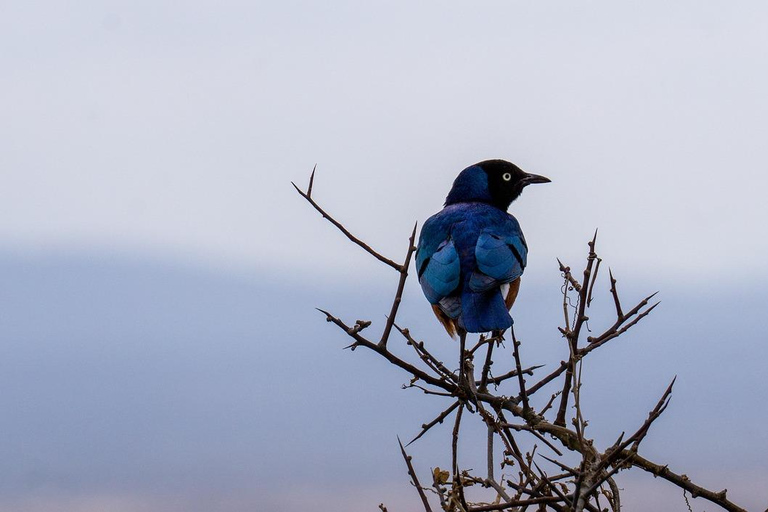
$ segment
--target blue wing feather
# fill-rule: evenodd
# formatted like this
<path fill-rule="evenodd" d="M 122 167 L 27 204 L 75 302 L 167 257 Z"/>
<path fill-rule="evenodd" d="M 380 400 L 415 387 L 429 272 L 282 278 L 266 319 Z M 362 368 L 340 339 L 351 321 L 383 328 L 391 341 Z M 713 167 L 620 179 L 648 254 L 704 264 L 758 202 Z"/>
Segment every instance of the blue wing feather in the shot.
<path fill-rule="evenodd" d="M 517 229 L 509 229 L 516 227 L 508 224 L 486 230 L 479 235 L 475 249 L 475 254 L 477 269 L 473 274 L 469 283 L 470 288 L 475 291 L 483 291 L 499 285 L 513 281 L 522 275 L 527 260 L 527 249 L 521 232 Z"/>
<path fill-rule="evenodd" d="M 419 279 L 425 294 L 430 303 L 435 304 L 455 290 L 458 286 L 460 281 L 460 264 L 459 255 L 452 240 L 446 240 L 441 243 L 436 250 L 426 262 L 426 265 Z"/>

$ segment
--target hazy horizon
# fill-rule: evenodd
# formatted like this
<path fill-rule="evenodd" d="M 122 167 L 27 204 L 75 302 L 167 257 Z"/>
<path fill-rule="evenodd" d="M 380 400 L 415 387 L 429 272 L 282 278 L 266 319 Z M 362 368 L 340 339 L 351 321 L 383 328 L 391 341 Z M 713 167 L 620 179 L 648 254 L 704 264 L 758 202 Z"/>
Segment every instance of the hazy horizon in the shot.
<path fill-rule="evenodd" d="M 347 319 L 368 318 L 380 330 L 395 280 L 372 281 L 369 294 L 351 282 L 339 282 L 338 288 L 233 275 L 134 258 L 51 255 L 34 259 L 0 253 L 3 354 L 0 368 L 3 410 L 14 412 L 2 418 L 4 465 L 0 508 L 19 510 L 270 510 L 299 510 L 311 502 L 322 509 L 351 510 L 384 502 L 393 509 L 417 507 L 394 437 L 411 438 L 441 405 L 415 391 L 400 390 L 406 376 L 365 351 L 342 351 L 347 340 L 313 308 L 326 307 Z M 729 487 L 733 499 L 746 505 L 763 503 L 762 487 L 750 484 L 764 476 L 768 439 L 759 427 L 765 411 L 753 402 L 767 392 L 760 368 L 766 349 L 759 341 L 762 287 L 720 291 L 718 300 L 697 296 L 697 291 L 661 287 L 662 305 L 644 322 L 585 365 L 585 405 L 596 440 L 608 444 L 619 432 L 638 426 L 674 374 L 679 376 L 671 404 L 643 446 L 644 453 L 704 484 Z M 552 283 L 525 283 L 514 315 L 526 358 L 533 363 L 557 364 L 565 352 L 555 329 L 560 313 L 557 271 L 552 270 Z M 433 320 L 414 281 L 406 289 L 402 322 L 448 359 L 456 347 Z M 673 487 L 636 469 L 620 476 L 630 511 L 653 493 L 679 507 Z M 410 448 L 423 474 L 448 461 L 444 443 L 450 430 L 444 426 Z M 605 281 L 596 291 L 595 305 L 610 316 L 612 306 Z M 642 284 L 628 276 L 622 283 L 627 299 L 639 299 Z M 741 369 L 723 382 L 723 369 L 732 363 Z M 709 327 L 706 322 L 717 314 L 723 320 Z M 469 431 L 477 430 L 480 422 L 471 417 Z M 642 373 L 626 372 L 625 366 L 645 369 Z M 734 396 L 732 388 L 752 391 Z M 473 458 L 468 440 L 465 457 Z"/>

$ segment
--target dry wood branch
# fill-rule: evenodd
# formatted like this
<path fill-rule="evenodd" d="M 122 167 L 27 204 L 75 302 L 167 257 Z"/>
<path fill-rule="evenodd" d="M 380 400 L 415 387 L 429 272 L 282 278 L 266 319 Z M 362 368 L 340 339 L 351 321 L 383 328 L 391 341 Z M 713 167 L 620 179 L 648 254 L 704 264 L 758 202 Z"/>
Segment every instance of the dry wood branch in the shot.
<path fill-rule="evenodd" d="M 609 273 L 610 281 L 611 285 L 610 292 L 613 298 L 615 306 L 617 318 L 623 318 L 623 314 L 620 300 L 619 296 L 617 292 L 616 284 L 617 282 L 612 273 L 611 269 L 609 269 Z"/>
<path fill-rule="evenodd" d="M 453 489 L 458 495 L 461 505 L 465 511 L 469 509 L 464 493 L 464 486 L 458 464 L 458 443 L 461 420 L 464 408 L 464 404 L 461 404 L 458 409 L 452 435 L 452 461 L 453 483 Z"/>
<path fill-rule="evenodd" d="M 398 441 L 402 455 L 406 463 L 408 469 L 408 473 L 412 481 L 412 485 L 416 488 L 424 506 L 425 512 L 432 512 L 429 502 L 421 485 L 411 462 L 411 457 L 408 456 L 402 443 L 398 436 Z"/>
<path fill-rule="evenodd" d="M 587 307 L 590 307 L 593 297 L 594 286 L 597 280 L 598 275 L 600 266 L 602 259 L 598 257 L 594 273 L 592 277 L 590 286 L 589 291 L 587 297 Z"/>
<path fill-rule="evenodd" d="M 622 458 L 626 458 L 629 464 L 644 470 L 652 474 L 657 477 L 660 477 L 689 492 L 695 498 L 701 497 L 713 503 L 730 512 L 748 512 L 726 498 L 727 489 L 717 492 L 711 491 L 693 483 L 687 475 L 674 473 L 667 466 L 654 463 L 629 450 L 625 450 L 622 454 Z"/>
<path fill-rule="evenodd" d="M 563 326 L 566 331 L 566 338 L 569 346 L 570 358 L 566 370 L 565 379 L 563 385 L 558 412 L 555 422 L 556 425 L 564 426 L 567 406 L 571 388 L 573 384 L 575 366 L 577 362 L 578 348 L 578 343 L 582 327 L 588 318 L 585 314 L 586 309 L 589 302 L 588 297 L 589 290 L 591 290 L 590 282 L 592 278 L 592 270 L 596 260 L 598 259 L 595 249 L 597 234 L 596 229 L 593 239 L 588 243 L 589 249 L 587 263 L 583 272 L 583 286 L 577 290 L 578 294 L 578 302 L 577 313 L 573 323 L 573 328 L 570 330 L 568 325 Z M 570 269 L 566 274 L 570 276 Z"/>
<path fill-rule="evenodd" d="M 517 374 L 520 393 L 523 405 L 524 415 L 530 408 L 528 398 L 525 386 L 525 380 L 523 374 L 521 362 L 520 360 L 519 349 L 520 342 L 516 339 L 513 326 L 510 328 L 513 345 L 513 352 L 515 363 L 515 370 Z"/>
<path fill-rule="evenodd" d="M 487 380 L 487 384 L 500 384 L 505 381 L 511 378 L 517 377 L 518 373 L 517 369 L 513 369 L 503 374 L 495 377 L 490 375 Z M 523 369 L 522 372 L 524 375 L 533 376 L 535 370 L 539 369 L 544 367 L 544 365 L 535 365 Z M 530 390 L 527 390 L 527 394 L 530 395 L 531 394 Z"/>
<path fill-rule="evenodd" d="M 504 425 L 517 431 L 526 431 L 531 433 L 547 446 L 554 452 L 559 456 L 562 456 L 563 454 L 557 447 L 548 440 L 534 428 L 526 424 L 522 424 L 518 425 L 514 424 L 506 424 Z"/>
<path fill-rule="evenodd" d="M 387 342 L 396 318 L 397 312 L 401 302 L 405 284 L 408 274 L 408 270 L 411 259 L 416 249 L 415 240 L 417 224 L 415 224 L 409 240 L 409 247 L 403 264 L 400 268 L 400 277 L 397 288 L 395 297 L 393 301 L 389 315 L 381 338 L 378 344 L 381 348 L 386 348 Z"/>
<path fill-rule="evenodd" d="M 589 345 L 579 350 L 579 355 L 582 356 L 603 345 L 612 339 L 616 338 L 631 328 L 644 318 L 660 304 L 660 302 L 656 302 L 646 310 L 642 312 L 630 322 L 622 327 L 615 326 L 610 328 L 605 332 L 596 338 L 588 337 Z M 627 316 L 622 319 L 622 323 L 636 314 L 643 307 L 647 305 L 647 301 L 655 295 L 655 293 L 650 296 L 639 303 Z"/>
<path fill-rule="evenodd" d="M 485 512 L 505 510 L 518 506 L 528 506 L 538 504 L 545 504 L 558 503 L 564 501 L 558 496 L 541 496 L 543 497 L 515 500 L 511 500 L 505 503 L 473 507 L 469 507 L 469 512 Z"/>
<path fill-rule="evenodd" d="M 377 343 L 373 343 L 360 335 L 338 318 L 328 312 L 318 308 L 318 310 L 325 315 L 327 321 L 333 323 L 339 327 L 355 340 L 351 348 L 362 346 L 371 350 L 382 356 L 391 363 L 427 383 L 436 387 L 441 388 L 451 393 L 456 392 L 456 387 L 442 379 L 428 374 L 396 356 L 385 348 L 380 347 Z"/>
<path fill-rule="evenodd" d="M 409 329 L 399 327 L 396 323 L 394 326 L 406 340 L 407 344 L 413 347 L 419 358 L 427 364 L 433 371 L 447 379 L 457 383 L 458 377 L 451 371 L 439 360 L 430 353 L 426 348 L 424 342 L 415 340 L 411 335 Z"/>
<path fill-rule="evenodd" d="M 571 286 L 578 292 L 581 290 L 581 285 L 572 275 L 569 267 L 565 266 L 559 259 L 557 259 L 559 266 L 560 270 L 568 281 Z"/>
<path fill-rule="evenodd" d="M 401 265 L 388 258 L 385 257 L 373 249 L 367 244 L 347 230 L 343 225 L 329 214 L 314 201 L 311 196 L 312 186 L 314 179 L 315 170 L 313 170 L 307 192 L 302 191 L 295 183 L 291 183 L 299 194 L 305 199 L 326 219 L 330 222 L 351 241 L 362 248 L 367 252 L 380 261 L 386 264 L 399 272 L 406 271 Z"/>
<path fill-rule="evenodd" d="M 406 445 L 407 446 L 411 444 L 420 438 L 433 427 L 438 424 L 441 424 L 447 416 L 451 414 L 461 403 L 458 399 L 450 406 L 439 414 L 435 419 L 430 422 L 426 424 L 422 424 L 422 428 L 421 432 Z"/>
<path fill-rule="evenodd" d="M 620 459 L 625 450 L 631 445 L 630 452 L 637 453 L 640 443 L 645 437 L 654 421 L 659 418 L 669 404 L 669 401 L 676 378 L 674 378 L 665 391 L 640 428 L 631 436 L 627 439 L 623 440 L 624 432 L 619 438 L 613 446 L 608 449 L 601 459 L 594 472 L 600 474 L 610 466 L 615 466 L 612 470 L 605 473 L 594 481 L 588 492 L 593 492 L 606 481 L 613 477 L 619 471 L 626 468 L 627 459 Z"/>
<path fill-rule="evenodd" d="M 483 391 L 487 391 L 488 378 L 489 378 L 491 367 L 493 363 L 492 358 L 493 349 L 495 344 L 494 342 L 489 342 L 487 345 L 487 349 L 486 356 L 481 375 L 481 379 L 479 383 L 479 389 Z"/>
<path fill-rule="evenodd" d="M 527 390 L 529 396 L 533 394 L 543 387 L 547 384 L 551 382 L 562 374 L 568 367 L 568 362 L 564 361 L 561 361 L 560 366 L 548 375 L 532 386 Z"/>

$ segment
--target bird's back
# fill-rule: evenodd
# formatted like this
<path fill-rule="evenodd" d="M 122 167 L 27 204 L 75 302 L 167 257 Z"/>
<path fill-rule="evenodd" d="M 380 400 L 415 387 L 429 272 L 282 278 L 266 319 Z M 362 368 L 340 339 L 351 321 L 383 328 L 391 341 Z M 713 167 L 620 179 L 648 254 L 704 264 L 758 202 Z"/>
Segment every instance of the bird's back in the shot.
<path fill-rule="evenodd" d="M 518 221 L 508 213 L 488 204 L 472 202 L 449 205 L 426 221 L 422 229 L 417 256 L 417 266 L 420 282 L 428 299 L 447 317 L 457 322 L 458 327 L 469 332 L 485 332 L 495 330 L 503 330 L 511 326 L 512 322 L 500 290 L 501 285 L 515 281 L 521 276 L 524 267 L 527 250 Z M 440 318 L 444 325 L 448 319 Z"/>

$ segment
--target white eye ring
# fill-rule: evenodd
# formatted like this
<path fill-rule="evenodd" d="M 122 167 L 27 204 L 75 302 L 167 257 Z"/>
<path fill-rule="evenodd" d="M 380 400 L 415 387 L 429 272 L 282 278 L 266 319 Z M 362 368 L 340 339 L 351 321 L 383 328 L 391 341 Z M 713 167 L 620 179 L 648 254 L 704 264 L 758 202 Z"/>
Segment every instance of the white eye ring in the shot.
<path fill-rule="evenodd" d="M 505 181 L 510 181 L 512 177 L 511 173 L 504 173 L 502 177 L 504 180 Z"/>

